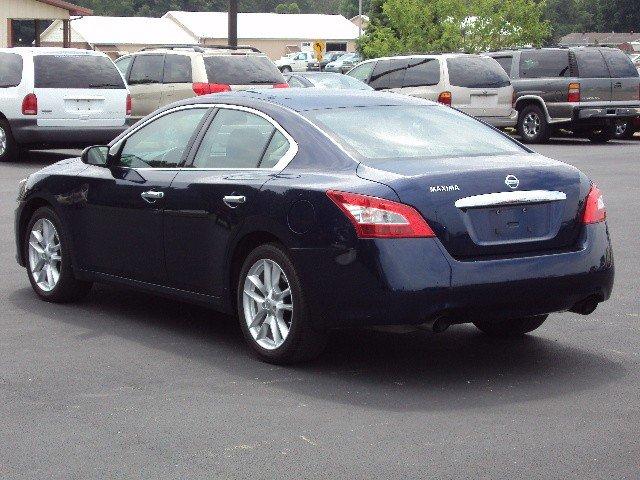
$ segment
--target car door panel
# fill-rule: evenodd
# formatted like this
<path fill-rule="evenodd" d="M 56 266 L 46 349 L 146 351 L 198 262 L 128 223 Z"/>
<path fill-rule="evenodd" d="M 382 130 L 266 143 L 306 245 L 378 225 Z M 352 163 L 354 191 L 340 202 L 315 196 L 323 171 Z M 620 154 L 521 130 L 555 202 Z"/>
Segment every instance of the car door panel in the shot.
<path fill-rule="evenodd" d="M 131 116 L 135 119 L 141 118 L 151 113 L 160 107 L 162 96 L 163 87 L 162 80 L 164 65 L 164 55 L 156 54 L 152 55 L 144 54 L 135 57 L 130 68 L 128 83 L 132 100 L 132 112 Z"/>
<path fill-rule="evenodd" d="M 255 208 L 255 199 L 261 187 L 270 177 L 267 171 L 244 174 L 239 174 L 234 170 L 225 170 L 209 171 L 182 169 L 173 181 L 167 200 L 165 214 L 164 237 L 166 256 L 166 264 L 171 287 L 220 297 L 228 286 L 223 274 L 229 253 L 229 245 L 246 219 Z M 244 203 L 226 204 L 224 198 L 229 196 L 244 197 Z"/>

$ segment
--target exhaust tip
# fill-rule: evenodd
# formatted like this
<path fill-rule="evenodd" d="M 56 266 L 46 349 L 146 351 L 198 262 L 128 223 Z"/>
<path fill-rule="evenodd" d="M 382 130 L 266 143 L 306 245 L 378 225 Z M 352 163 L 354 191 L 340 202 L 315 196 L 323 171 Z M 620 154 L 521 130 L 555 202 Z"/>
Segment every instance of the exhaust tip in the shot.
<path fill-rule="evenodd" d="M 576 313 L 583 315 L 589 315 L 595 311 L 600 301 L 598 297 L 594 295 L 587 298 L 575 304 L 569 311 Z"/>

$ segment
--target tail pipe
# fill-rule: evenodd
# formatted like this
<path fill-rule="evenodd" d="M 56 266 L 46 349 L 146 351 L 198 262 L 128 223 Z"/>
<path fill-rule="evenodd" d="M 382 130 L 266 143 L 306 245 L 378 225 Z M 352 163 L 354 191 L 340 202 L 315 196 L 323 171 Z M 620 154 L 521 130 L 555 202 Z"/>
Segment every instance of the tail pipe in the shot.
<path fill-rule="evenodd" d="M 586 298 L 575 304 L 569 311 L 576 313 L 583 315 L 588 315 L 594 312 L 601 300 L 598 296 L 594 295 Z"/>

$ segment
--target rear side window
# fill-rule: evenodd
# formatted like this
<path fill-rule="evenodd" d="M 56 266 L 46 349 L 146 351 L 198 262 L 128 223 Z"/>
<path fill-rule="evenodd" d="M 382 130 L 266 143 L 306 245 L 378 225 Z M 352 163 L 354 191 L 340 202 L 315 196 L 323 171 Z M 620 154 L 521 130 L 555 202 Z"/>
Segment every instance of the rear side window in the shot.
<path fill-rule="evenodd" d="M 440 62 L 434 58 L 416 58 L 409 61 L 404 77 L 403 86 L 408 87 L 428 86 L 438 84 L 440 80 Z"/>
<path fill-rule="evenodd" d="M 509 77 L 510 75 L 511 77 L 512 67 L 512 57 L 493 57 L 500 65 L 505 71 Z"/>
<path fill-rule="evenodd" d="M 472 56 L 461 56 L 447 59 L 447 64 L 449 72 L 449 80 L 451 85 L 460 87 L 471 88 L 498 88 L 505 87 L 510 85 L 510 80 L 506 73 L 494 59 L 488 57 Z"/>
<path fill-rule="evenodd" d="M 164 76 L 163 83 L 192 83 L 192 75 L 191 60 L 189 57 L 182 55 L 166 55 L 164 66 Z"/>
<path fill-rule="evenodd" d="M 577 63 L 579 76 L 583 78 L 609 78 L 610 74 L 603 57 L 599 51 L 594 49 L 578 49 L 574 51 Z"/>
<path fill-rule="evenodd" d="M 273 124 L 258 115 L 243 111 L 227 109 L 220 109 L 208 129 L 204 137 L 193 162 L 193 167 L 200 168 L 225 168 L 230 169 L 263 167 L 268 168 L 274 166 L 288 150 L 290 143 L 281 135 L 276 135 L 277 131 Z"/>
<path fill-rule="evenodd" d="M 163 73 L 164 55 L 140 55 L 135 57 L 130 73 L 129 84 L 132 85 L 141 84 L 162 83 Z"/>
<path fill-rule="evenodd" d="M 129 56 L 127 57 L 123 57 L 119 59 L 114 62 L 116 66 L 120 71 L 125 78 L 127 78 L 127 75 L 128 71 L 133 59 L 133 57 Z"/>
<path fill-rule="evenodd" d="M 223 56 L 214 56 L 204 57 L 204 63 L 209 83 L 231 85 L 274 84 L 285 83 L 283 76 L 273 62 L 264 56 L 256 55 L 225 55 Z"/>
<path fill-rule="evenodd" d="M 369 84 L 373 89 L 380 89 L 399 88 L 403 86 L 404 76 L 408 63 L 408 59 L 390 59 L 378 61 L 372 73 Z"/>
<path fill-rule="evenodd" d="M 621 51 L 613 49 L 603 49 L 601 52 L 605 59 L 610 71 L 612 78 L 625 78 L 638 77 L 639 75 L 637 70 L 628 55 Z"/>
<path fill-rule="evenodd" d="M 570 75 L 569 55 L 567 50 L 526 50 L 521 52 L 520 63 L 519 65 L 521 78 L 567 77 Z"/>
<path fill-rule="evenodd" d="M 34 60 L 34 88 L 94 89 L 124 89 L 125 85 L 119 71 L 109 58 L 95 55 L 79 55 L 62 54 L 58 55 L 35 55 Z"/>
<path fill-rule="evenodd" d="M 0 53 L 0 88 L 5 88 L 18 86 L 21 82 L 23 66 L 23 61 L 21 56 L 13 53 Z"/>

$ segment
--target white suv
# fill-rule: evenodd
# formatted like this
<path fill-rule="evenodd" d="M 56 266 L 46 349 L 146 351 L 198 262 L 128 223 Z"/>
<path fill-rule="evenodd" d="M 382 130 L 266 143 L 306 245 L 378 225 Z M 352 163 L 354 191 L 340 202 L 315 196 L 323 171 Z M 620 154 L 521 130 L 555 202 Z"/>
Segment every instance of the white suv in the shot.
<path fill-rule="evenodd" d="M 317 61 L 313 52 L 299 52 L 295 54 L 289 54 L 274 62 L 283 74 L 284 73 L 307 71 L 310 62 Z"/>
<path fill-rule="evenodd" d="M 21 148 L 36 146 L 82 146 L 94 144 L 106 144 L 126 129 L 126 118 L 131 108 L 131 101 L 123 77 L 110 59 L 102 53 L 84 50 L 53 48 L 13 48 L 0 50 L 0 161 L 17 161 Z"/>
<path fill-rule="evenodd" d="M 436 101 L 446 104 L 497 127 L 512 127 L 516 125 L 517 112 L 513 107 L 513 88 L 509 78 L 498 62 L 491 58 L 475 55 L 455 54 L 443 55 L 418 55 L 383 58 L 365 61 L 350 70 L 347 74 L 367 83 L 376 90 L 386 90 Z"/>

